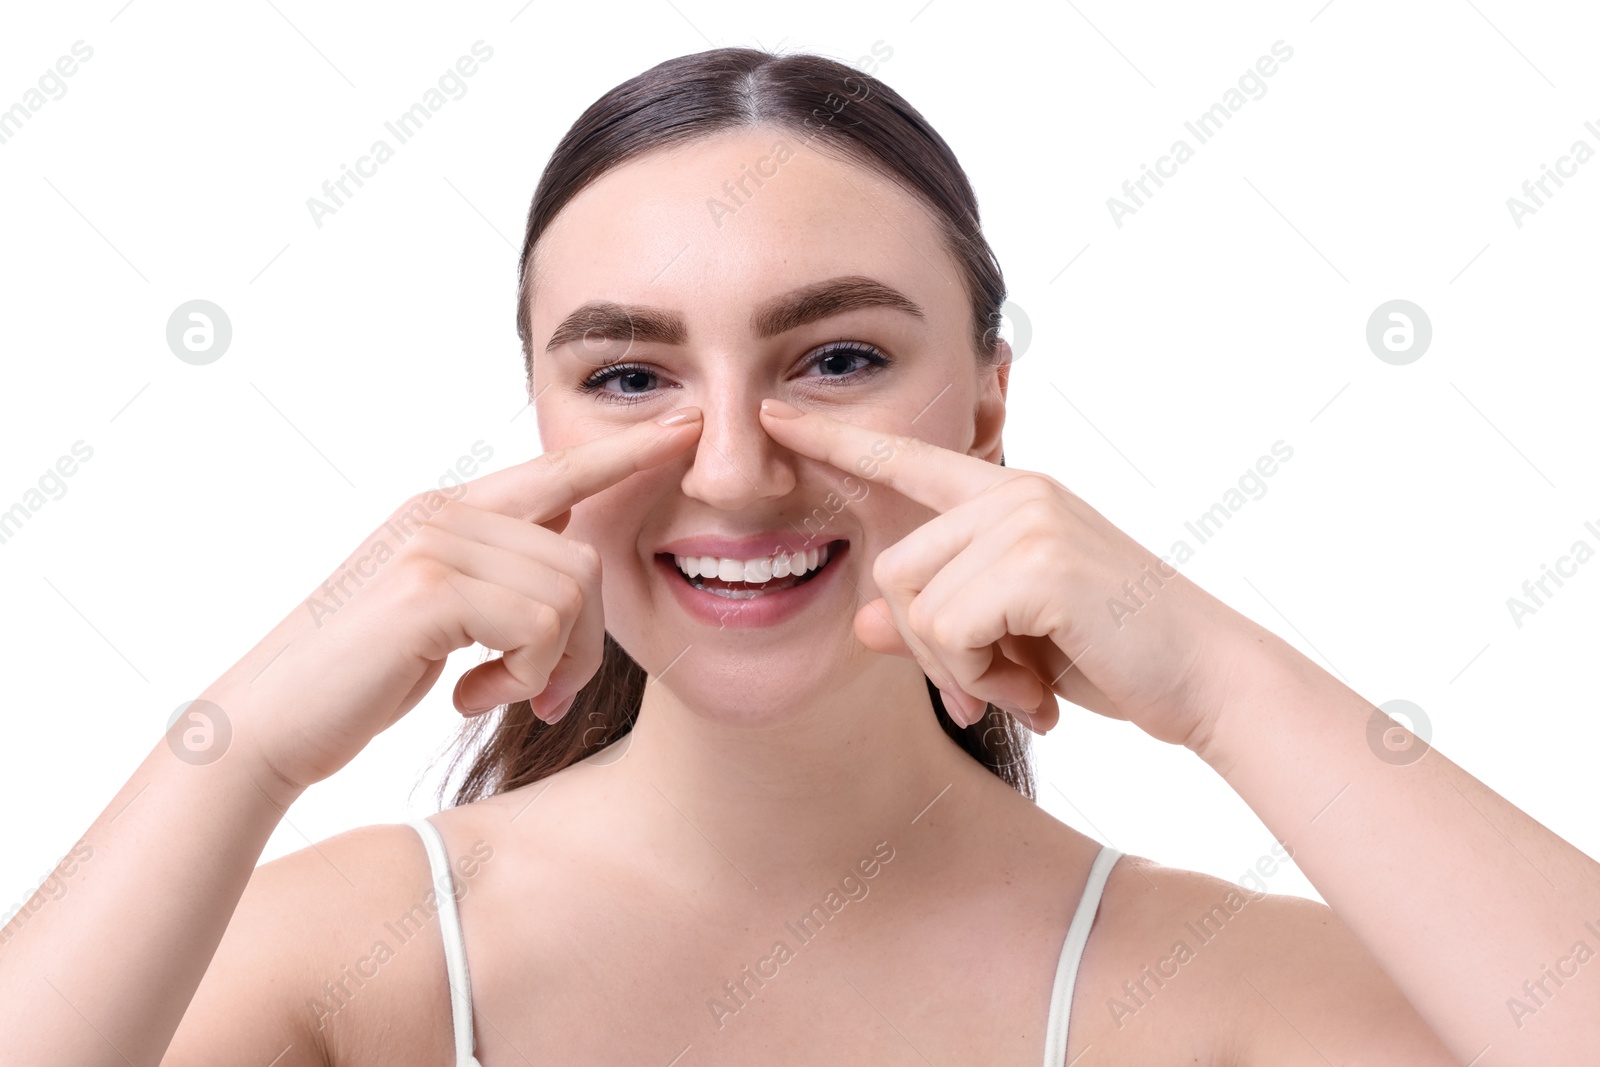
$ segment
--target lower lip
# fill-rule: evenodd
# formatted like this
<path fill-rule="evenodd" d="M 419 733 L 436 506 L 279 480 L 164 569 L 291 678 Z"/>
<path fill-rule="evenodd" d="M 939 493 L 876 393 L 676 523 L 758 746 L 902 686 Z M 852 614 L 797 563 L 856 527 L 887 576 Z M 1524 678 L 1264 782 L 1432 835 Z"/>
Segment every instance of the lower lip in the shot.
<path fill-rule="evenodd" d="M 696 588 L 688 581 L 669 556 L 656 556 L 656 562 L 663 570 L 675 596 L 688 613 L 708 625 L 719 629 L 773 626 L 790 619 L 827 592 L 836 583 L 835 572 L 848 550 L 848 542 L 832 542 L 828 563 L 814 577 L 800 585 L 746 599 L 731 599 Z"/>

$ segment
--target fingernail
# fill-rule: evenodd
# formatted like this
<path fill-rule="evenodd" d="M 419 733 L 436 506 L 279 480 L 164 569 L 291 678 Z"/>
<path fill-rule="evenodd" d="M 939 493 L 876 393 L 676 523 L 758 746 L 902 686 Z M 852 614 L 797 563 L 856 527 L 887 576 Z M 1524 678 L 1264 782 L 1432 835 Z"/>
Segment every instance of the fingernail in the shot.
<path fill-rule="evenodd" d="M 798 417 L 803 414 L 800 410 L 780 400 L 769 398 L 762 401 L 761 408 L 762 412 L 776 418 L 790 419 Z"/>
<path fill-rule="evenodd" d="M 453 688 L 452 700 L 461 706 L 463 714 L 469 716 L 480 714 L 494 706 L 484 707 L 475 707 L 467 706 L 463 697 L 462 693 L 468 674 L 463 674 L 456 682 Z"/>
<path fill-rule="evenodd" d="M 1044 736 L 1044 731 L 1039 730 L 1034 722 L 1035 717 L 1033 713 L 1019 707 L 1002 703 L 997 705 L 1001 710 L 1009 714 L 1028 727 L 1030 731 L 1040 736 Z"/>
<path fill-rule="evenodd" d="M 548 714 L 559 704 L 561 696 L 548 685 L 540 692 L 529 697 L 529 703 L 535 715 L 543 721 L 549 722 Z"/>
<path fill-rule="evenodd" d="M 701 418 L 702 412 L 700 408 L 696 406 L 682 409 L 658 421 L 661 426 L 674 426 L 684 424 Z"/>

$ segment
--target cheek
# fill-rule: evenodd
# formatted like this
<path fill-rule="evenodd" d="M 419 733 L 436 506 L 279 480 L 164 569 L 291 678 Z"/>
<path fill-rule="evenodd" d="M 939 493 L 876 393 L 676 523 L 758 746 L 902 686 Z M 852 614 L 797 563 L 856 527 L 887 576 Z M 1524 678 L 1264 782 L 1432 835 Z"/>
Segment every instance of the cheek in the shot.
<path fill-rule="evenodd" d="M 638 563 L 651 536 L 663 541 L 664 533 L 646 530 L 646 520 L 653 514 L 664 495 L 674 490 L 683 476 L 664 469 L 637 471 L 622 482 L 592 495 L 574 505 L 571 518 L 562 536 L 590 543 L 601 552 L 603 567 L 613 569 L 630 567 Z"/>

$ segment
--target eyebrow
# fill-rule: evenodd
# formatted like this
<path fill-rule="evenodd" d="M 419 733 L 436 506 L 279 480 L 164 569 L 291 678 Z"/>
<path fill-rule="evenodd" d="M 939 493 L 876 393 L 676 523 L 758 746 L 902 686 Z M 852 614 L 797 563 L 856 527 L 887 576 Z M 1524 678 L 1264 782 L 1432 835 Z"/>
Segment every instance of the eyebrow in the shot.
<path fill-rule="evenodd" d="M 771 299 L 756 309 L 750 322 L 758 338 L 767 339 L 812 322 L 848 311 L 872 307 L 885 307 L 901 311 L 919 319 L 927 318 L 921 307 L 904 294 L 872 278 L 861 275 L 846 275 L 812 283 Z M 689 336 L 682 314 L 667 309 L 605 301 L 589 301 L 570 313 L 557 327 L 546 346 L 547 353 L 571 342 L 582 340 L 607 340 L 651 342 L 682 346 Z"/>

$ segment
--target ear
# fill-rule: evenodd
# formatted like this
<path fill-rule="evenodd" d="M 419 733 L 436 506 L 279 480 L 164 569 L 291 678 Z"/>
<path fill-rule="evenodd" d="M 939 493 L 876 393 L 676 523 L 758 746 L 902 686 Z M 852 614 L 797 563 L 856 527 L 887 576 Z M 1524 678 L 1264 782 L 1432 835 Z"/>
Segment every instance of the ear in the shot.
<path fill-rule="evenodd" d="M 980 365 L 978 372 L 978 397 L 975 412 L 974 440 L 968 454 L 997 463 L 1003 463 L 1002 431 L 1005 419 L 1008 382 L 1012 359 L 1012 351 L 1008 341 L 1001 339 L 996 342 L 996 363 Z"/>

